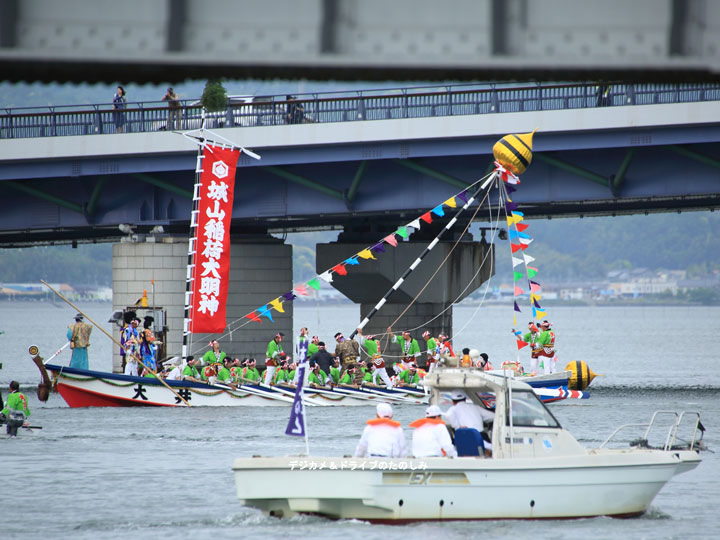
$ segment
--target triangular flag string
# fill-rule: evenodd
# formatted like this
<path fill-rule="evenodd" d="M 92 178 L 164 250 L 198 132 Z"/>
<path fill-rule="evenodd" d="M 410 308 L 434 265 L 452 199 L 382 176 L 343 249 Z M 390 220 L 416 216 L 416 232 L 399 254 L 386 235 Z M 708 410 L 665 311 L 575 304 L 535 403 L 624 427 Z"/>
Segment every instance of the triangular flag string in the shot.
<path fill-rule="evenodd" d="M 361 264 L 357 259 L 372 260 L 377 260 L 373 253 L 386 253 L 385 244 L 395 247 L 399 246 L 396 235 L 406 240 L 413 232 L 422 228 L 421 221 L 428 224 L 432 223 L 432 213 L 441 218 L 445 216 L 444 206 L 451 208 L 457 208 L 456 197 L 460 198 L 467 206 L 468 199 L 468 188 L 461 191 L 420 216 L 404 226 L 398 228 L 395 232 L 388 235 L 378 242 L 364 249 L 328 270 L 319 274 L 308 282 L 297 286 L 264 306 L 258 308 L 243 317 L 253 321 L 262 322 L 260 317 L 264 316 L 272 320 L 271 310 L 273 309 L 284 314 L 283 301 L 292 301 L 299 296 L 309 296 L 308 288 L 320 290 L 320 280 L 329 283 L 333 283 L 333 273 L 345 277 L 348 273 L 346 266 L 353 266 Z M 494 172 L 479 179 L 468 187 L 472 187 L 484 181 L 487 186 L 488 179 Z"/>

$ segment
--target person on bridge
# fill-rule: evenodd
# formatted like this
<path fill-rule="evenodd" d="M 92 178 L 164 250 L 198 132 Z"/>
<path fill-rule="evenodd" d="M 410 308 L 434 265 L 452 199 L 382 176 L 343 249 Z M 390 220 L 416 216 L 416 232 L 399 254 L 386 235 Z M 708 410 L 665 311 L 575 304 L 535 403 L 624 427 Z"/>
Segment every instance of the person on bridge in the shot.
<path fill-rule="evenodd" d="M 67 338 L 70 342 L 70 346 L 72 350 L 72 354 L 70 363 L 70 367 L 80 369 L 88 370 L 89 366 L 87 349 L 90 345 L 89 341 L 92 330 L 92 326 L 83 322 L 84 316 L 79 312 L 75 317 L 75 323 L 69 326 L 67 332 Z"/>
<path fill-rule="evenodd" d="M 302 104 L 298 102 L 296 97 L 291 95 L 286 96 L 287 103 L 287 107 L 286 120 L 288 124 L 298 124 L 303 122 L 304 116 L 304 109 Z"/>
<path fill-rule="evenodd" d="M 179 96 L 175 93 L 173 87 L 168 87 L 166 93 L 161 99 L 164 101 L 168 101 L 168 115 L 167 130 L 170 131 L 174 129 L 180 129 L 181 115 L 181 105 Z"/>
<path fill-rule="evenodd" d="M 113 120 L 115 127 L 115 133 L 123 133 L 125 124 L 125 113 L 123 112 L 126 106 L 127 99 L 126 98 L 126 92 L 122 86 L 118 86 L 115 94 L 113 98 Z"/>

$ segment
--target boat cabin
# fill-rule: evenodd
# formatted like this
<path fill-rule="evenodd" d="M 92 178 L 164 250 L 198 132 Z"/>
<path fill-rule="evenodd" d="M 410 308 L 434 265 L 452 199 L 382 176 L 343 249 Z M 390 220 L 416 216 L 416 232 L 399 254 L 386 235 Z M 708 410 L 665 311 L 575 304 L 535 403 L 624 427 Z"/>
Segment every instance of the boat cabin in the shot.
<path fill-rule="evenodd" d="M 495 418 L 491 429 L 494 458 L 508 458 L 549 457 L 586 454 L 585 450 L 570 433 L 565 430 L 551 412 L 533 391 L 532 387 L 514 378 L 487 374 L 481 371 L 452 368 L 438 368 L 426 376 L 424 380 L 431 393 L 430 404 L 439 404 L 444 400 L 446 395 L 455 390 L 463 390 L 472 401 L 477 405 L 490 410 L 494 409 Z"/>

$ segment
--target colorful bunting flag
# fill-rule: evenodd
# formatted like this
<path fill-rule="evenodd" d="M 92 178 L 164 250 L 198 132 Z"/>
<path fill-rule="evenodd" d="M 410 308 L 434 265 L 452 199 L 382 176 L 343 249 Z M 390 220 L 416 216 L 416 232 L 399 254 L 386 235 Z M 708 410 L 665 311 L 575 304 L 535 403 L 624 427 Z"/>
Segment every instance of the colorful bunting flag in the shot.
<path fill-rule="evenodd" d="M 376 253 L 385 253 L 386 251 L 383 245 L 382 241 L 372 247 L 371 250 L 372 251 Z"/>
<path fill-rule="evenodd" d="M 539 283 L 536 283 L 531 281 L 530 284 L 530 288 L 531 292 L 537 292 L 541 290 L 541 287 Z"/>
<path fill-rule="evenodd" d="M 253 311 L 245 316 L 245 318 L 247 318 L 253 321 L 262 323 L 262 322 L 258 315 L 256 311 Z"/>
<path fill-rule="evenodd" d="M 514 289 L 514 296 L 524 295 L 524 291 L 518 286 L 515 286 Z"/>
<path fill-rule="evenodd" d="M 277 312 L 284 313 L 284 309 L 281 302 L 279 297 L 269 303 Z"/>
<path fill-rule="evenodd" d="M 511 242 L 511 249 L 512 253 L 514 253 L 519 250 L 524 250 L 528 247 L 527 246 L 526 244 L 512 244 Z"/>
<path fill-rule="evenodd" d="M 451 208 L 456 208 L 457 206 L 456 202 L 454 197 L 452 197 L 442 203 L 444 204 Z"/>
<path fill-rule="evenodd" d="M 372 254 L 371 250 L 366 248 L 358 253 L 358 256 L 364 259 L 369 259 L 376 260 L 376 259 Z"/>
<path fill-rule="evenodd" d="M 518 231 L 522 231 L 521 232 L 525 230 L 529 227 L 529 224 L 521 223 L 517 223 L 516 228 L 517 226 Z"/>
<path fill-rule="evenodd" d="M 416 219 L 410 223 L 409 226 L 410 227 L 414 228 L 415 230 L 419 230 L 421 227 L 419 219 Z"/>
<path fill-rule="evenodd" d="M 523 263 L 523 260 L 515 257 L 513 255 L 512 260 L 513 268 L 514 268 L 518 265 Z"/>
<path fill-rule="evenodd" d="M 468 194 L 467 190 L 463 190 L 458 196 L 459 198 L 463 200 L 464 203 L 467 203 L 468 199 Z"/>
<path fill-rule="evenodd" d="M 432 209 L 432 213 L 436 214 L 437 216 L 442 217 L 446 214 L 445 213 L 442 207 L 442 205 L 440 205 Z"/>
<path fill-rule="evenodd" d="M 521 340 L 516 340 L 518 350 L 519 350 L 523 348 L 529 344 Z"/>
<path fill-rule="evenodd" d="M 524 249 L 531 244 L 534 240 L 535 239 L 529 238 L 518 238 L 518 241 L 526 247 L 522 248 L 523 249 Z"/>
<path fill-rule="evenodd" d="M 319 275 L 319 277 L 328 283 L 332 283 L 333 279 L 332 277 L 332 273 L 328 270 Z"/>
<path fill-rule="evenodd" d="M 529 267 L 528 265 L 527 270 L 529 279 L 530 278 L 534 277 L 538 273 L 538 269 L 537 268 Z"/>
<path fill-rule="evenodd" d="M 395 233 L 404 239 L 407 239 L 409 235 L 406 225 L 402 227 L 399 227 Z"/>
<path fill-rule="evenodd" d="M 534 318 L 539 320 L 540 319 L 544 318 L 547 314 L 547 312 L 535 309 L 536 308 L 533 308 Z"/>
<path fill-rule="evenodd" d="M 518 281 L 520 279 L 524 277 L 524 275 L 522 272 L 514 271 L 514 281 Z"/>
<path fill-rule="evenodd" d="M 421 216 L 420 219 L 421 219 L 427 223 L 429 224 L 432 223 L 432 217 L 430 212 L 427 212 Z"/>
<path fill-rule="evenodd" d="M 316 277 L 307 282 L 307 285 L 311 287 L 316 290 L 319 290 L 320 288 L 320 284 Z"/>
<path fill-rule="evenodd" d="M 271 322 L 274 322 L 272 316 L 271 310 L 271 306 L 269 305 L 265 305 L 265 306 L 259 309 L 258 311 L 258 315 L 267 317 Z"/>
<path fill-rule="evenodd" d="M 516 209 L 518 208 L 519 204 L 515 202 L 510 201 L 506 203 L 505 206 L 507 212 L 510 213 Z"/>
<path fill-rule="evenodd" d="M 511 194 L 517 190 L 516 188 L 511 185 L 507 185 L 506 183 L 505 188 L 508 194 Z"/>
<path fill-rule="evenodd" d="M 397 241 L 393 233 L 389 235 L 384 238 L 384 241 L 391 245 L 393 247 L 397 247 Z"/>
<path fill-rule="evenodd" d="M 518 305 L 516 301 L 514 301 L 514 311 L 519 312 L 521 312 L 521 310 Z"/>
<path fill-rule="evenodd" d="M 536 260 L 535 259 L 535 258 L 524 253 L 523 252 L 523 257 L 526 264 L 528 264 Z"/>
<path fill-rule="evenodd" d="M 294 288 L 294 289 L 299 295 L 306 296 L 308 295 L 307 289 L 306 289 L 305 285 L 300 285 Z"/>
<path fill-rule="evenodd" d="M 332 271 L 336 273 L 341 276 L 345 276 L 347 275 L 347 271 L 344 265 L 344 264 L 341 263 L 332 268 Z"/>
<path fill-rule="evenodd" d="M 291 292 L 288 292 L 282 295 L 282 297 L 287 301 L 293 301 L 297 296 Z"/>
<path fill-rule="evenodd" d="M 536 308 L 541 309 L 541 306 L 536 299 L 532 297 L 532 295 L 531 294 L 531 298 L 533 302 L 533 304 Z"/>
<path fill-rule="evenodd" d="M 345 260 L 344 263 L 350 265 L 359 265 L 359 263 L 356 255 Z"/>

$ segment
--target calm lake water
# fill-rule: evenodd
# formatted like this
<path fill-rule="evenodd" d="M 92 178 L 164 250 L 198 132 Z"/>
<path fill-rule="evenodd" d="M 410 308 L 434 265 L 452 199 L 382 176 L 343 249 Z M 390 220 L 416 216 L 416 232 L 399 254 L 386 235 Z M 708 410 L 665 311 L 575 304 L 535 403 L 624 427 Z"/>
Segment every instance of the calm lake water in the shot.
<path fill-rule="evenodd" d="M 502 521 L 382 526 L 353 521 L 335 522 L 311 516 L 279 521 L 238 505 L 230 463 L 237 456 L 298 454 L 304 451 L 304 441 L 283 435 L 289 414 L 285 408 L 97 409 L 68 409 L 58 394 L 42 405 L 33 394 L 40 375 L 26 353 L 29 343 L 37 344 L 45 358 L 63 344 L 65 329 L 75 312 L 59 303 L 0 303 L 0 349 L 0 383 L 5 397 L 10 379 L 20 380 L 30 400 L 32 423 L 44 428 L 30 432 L 23 429 L 16 440 L 0 436 L 0 470 L 3 480 L 0 490 L 0 538 L 47 539 L 207 538 L 288 537 L 381 539 L 497 537 L 541 538 L 703 538 L 714 536 L 720 525 L 720 454 L 706 452 L 699 468 L 675 478 L 660 492 L 646 516 L 628 520 L 601 518 L 567 521 L 512 522 Z M 705 440 L 712 450 L 720 450 L 720 374 L 716 341 L 719 334 L 719 307 L 554 307 L 547 314 L 555 325 L 560 364 L 583 359 L 601 376 L 593 382 L 591 399 L 550 405 L 561 422 L 586 446 L 597 445 L 620 424 L 643 422 L 657 409 L 698 410 L 708 431 Z M 497 362 L 517 355 L 510 331 L 513 316 L 506 307 L 460 307 L 455 308 L 455 346 L 477 347 Z M 374 416 L 374 407 L 309 408 L 307 421 L 312 455 L 340 455 L 352 453 L 367 418 Z M 360 320 L 357 307 L 340 305 L 318 309 L 296 305 L 294 322 L 327 340 L 337 331 L 350 332 Z M 96 331 L 90 353 L 91 369 L 109 370 L 111 343 Z M 422 406 L 396 406 L 396 418 L 405 425 L 424 414 Z M 95 321 L 107 321 L 112 310 L 109 304 L 81 305 Z M 56 361 L 63 364 L 70 360 L 66 350 Z"/>

